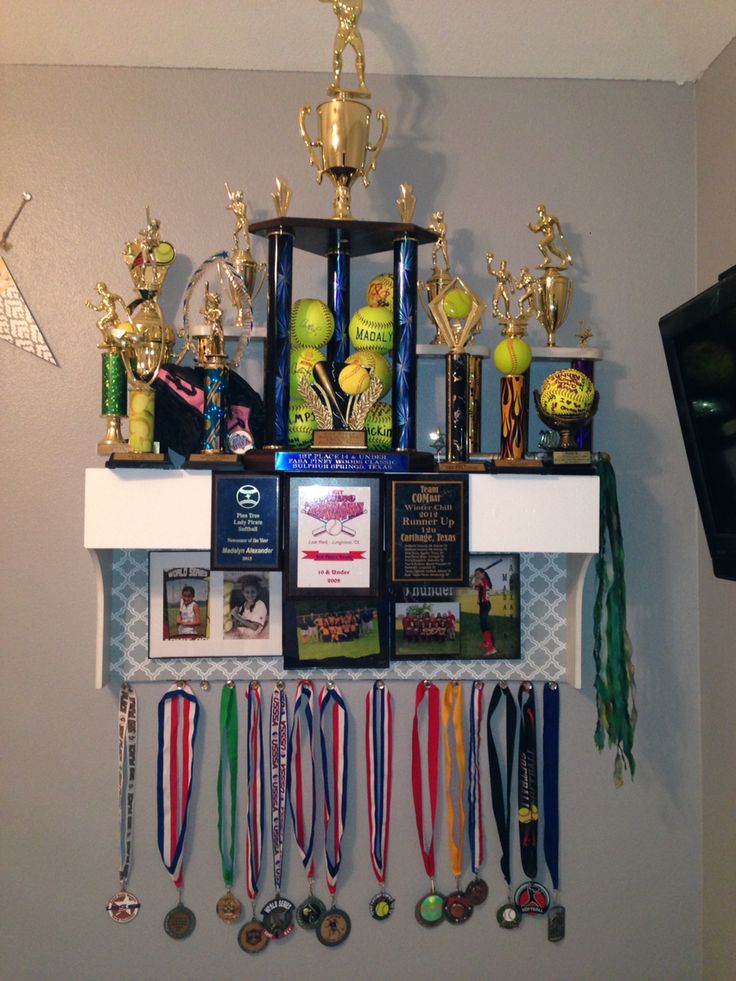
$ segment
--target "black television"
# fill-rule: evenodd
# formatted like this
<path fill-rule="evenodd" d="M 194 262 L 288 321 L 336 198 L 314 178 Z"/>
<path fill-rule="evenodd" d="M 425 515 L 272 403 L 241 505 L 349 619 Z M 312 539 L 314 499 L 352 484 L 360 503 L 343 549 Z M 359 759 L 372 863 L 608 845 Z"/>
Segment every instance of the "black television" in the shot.
<path fill-rule="evenodd" d="M 736 580 L 736 265 L 721 274 L 717 283 L 660 319 L 659 326 L 690 468 L 715 574 L 719 578 Z"/>

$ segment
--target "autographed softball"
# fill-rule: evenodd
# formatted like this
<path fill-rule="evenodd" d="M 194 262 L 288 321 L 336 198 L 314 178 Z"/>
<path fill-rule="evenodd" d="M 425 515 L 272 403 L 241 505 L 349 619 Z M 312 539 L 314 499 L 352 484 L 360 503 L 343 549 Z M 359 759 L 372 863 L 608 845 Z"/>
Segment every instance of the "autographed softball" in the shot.
<path fill-rule="evenodd" d="M 370 375 L 367 369 L 359 364 L 352 363 L 346 365 L 341 370 L 338 377 L 338 383 L 340 387 L 347 395 L 354 396 L 360 395 L 369 387 L 370 381 Z"/>
<path fill-rule="evenodd" d="M 530 366 L 532 359 L 532 350 L 526 341 L 518 337 L 509 337 L 502 340 L 494 350 L 494 363 L 497 369 L 501 374 L 514 376 L 523 375 Z"/>
<path fill-rule="evenodd" d="M 392 367 L 384 356 L 374 351 L 357 351 L 346 359 L 346 364 L 358 364 L 378 376 L 382 384 L 382 388 L 381 397 L 385 396 L 391 387 L 393 379 Z"/>
<path fill-rule="evenodd" d="M 289 407 L 288 436 L 289 445 L 298 448 L 304 448 L 311 444 L 314 431 L 317 425 L 315 417 L 311 409 L 300 398 L 291 399 Z"/>
<path fill-rule="evenodd" d="M 350 340 L 355 350 L 369 350 L 381 353 L 389 352 L 393 345 L 393 310 L 388 308 L 364 306 L 354 314 L 349 324 L 348 331 Z"/>
<path fill-rule="evenodd" d="M 297 300 L 292 307 L 290 325 L 290 335 L 292 344 L 301 347 L 319 348 L 328 342 L 333 335 L 335 326 L 333 314 L 325 303 L 317 299 L 308 298 Z"/>
<path fill-rule="evenodd" d="M 380 402 L 371 408 L 366 417 L 365 428 L 367 436 L 367 449 L 372 450 L 387 450 L 392 448 L 392 406 L 388 403 Z"/>
<path fill-rule="evenodd" d="M 292 348 L 290 355 L 290 395 L 291 399 L 299 397 L 298 385 L 299 375 L 306 374 L 309 383 L 313 383 L 313 367 L 319 362 L 326 360 L 321 351 L 311 347 Z"/>
<path fill-rule="evenodd" d="M 545 378 L 541 386 L 539 394 L 539 403 L 542 410 L 550 416 L 561 417 L 576 415 L 591 408 L 595 395 L 595 391 L 591 380 L 583 373 L 574 369 L 568 368 L 556 371 Z"/>
<path fill-rule="evenodd" d="M 369 307 L 386 307 L 392 310 L 393 304 L 394 282 L 392 273 L 381 273 L 373 278 L 369 283 L 366 292 L 366 302 Z"/>

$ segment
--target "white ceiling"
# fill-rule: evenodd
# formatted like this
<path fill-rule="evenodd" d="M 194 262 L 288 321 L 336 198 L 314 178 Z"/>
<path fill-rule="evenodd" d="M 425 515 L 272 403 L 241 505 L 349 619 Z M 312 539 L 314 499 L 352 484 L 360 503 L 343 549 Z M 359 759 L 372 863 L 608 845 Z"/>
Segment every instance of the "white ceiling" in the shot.
<path fill-rule="evenodd" d="M 360 25 L 365 44 L 368 80 L 379 73 L 499 77 L 536 77 L 662 80 L 680 82 L 695 81 L 736 35 L 736 0 L 365 0 Z M 311 0 L 183 0 L 7 0 L 0 16 L 0 64 L 116 65 L 329 72 L 336 20 L 329 4 Z M 352 71 L 351 53 L 345 63 Z"/>

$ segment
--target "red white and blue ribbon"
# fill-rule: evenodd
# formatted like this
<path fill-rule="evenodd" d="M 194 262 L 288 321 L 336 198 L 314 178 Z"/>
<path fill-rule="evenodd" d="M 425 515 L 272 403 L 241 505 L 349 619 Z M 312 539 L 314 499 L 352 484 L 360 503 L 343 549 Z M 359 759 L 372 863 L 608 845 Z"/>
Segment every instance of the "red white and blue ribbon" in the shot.
<path fill-rule="evenodd" d="M 183 884 L 183 852 L 187 826 L 187 816 L 191 794 L 195 744 L 199 713 L 199 705 L 187 682 L 178 682 L 169 689 L 159 702 L 158 711 L 157 807 L 158 845 L 163 863 L 179 890 Z"/>
<path fill-rule="evenodd" d="M 262 695 L 259 683 L 251 680 L 246 695 L 247 706 L 246 753 L 246 830 L 245 847 L 246 887 L 248 897 L 254 902 L 258 894 L 265 824 L 265 772 L 263 748 L 262 717 Z"/>
<path fill-rule="evenodd" d="M 484 860 L 484 841 L 482 821 L 482 796 L 480 758 L 484 683 L 476 680 L 472 687 L 469 710 L 468 790 L 467 794 L 468 810 L 468 826 L 472 873 L 476 876 Z"/>
<path fill-rule="evenodd" d="M 314 713 L 313 708 L 315 696 L 313 683 L 309 680 L 300 680 L 297 685 L 289 743 L 289 802 L 296 841 L 306 875 L 310 883 L 314 876 L 315 789 L 315 774 L 313 750 Z"/>
<path fill-rule="evenodd" d="M 330 682 L 322 688 L 319 698 L 320 714 L 320 735 L 323 781 L 326 874 L 327 887 L 331 895 L 335 896 L 341 860 L 341 843 L 345 825 L 347 808 L 348 768 L 348 753 L 349 731 L 346 705 L 337 686 Z"/>
<path fill-rule="evenodd" d="M 393 703 L 390 693 L 383 681 L 376 681 L 366 695 L 366 724 L 365 728 L 367 787 L 371 859 L 375 875 L 379 883 L 385 884 L 388 853 L 391 798 L 393 745 L 392 732 Z"/>
<path fill-rule="evenodd" d="M 274 885 L 278 896 L 281 888 L 284 835 L 285 831 L 288 770 L 288 724 L 287 693 L 283 682 L 278 682 L 272 694 L 270 714 L 270 781 L 271 803 L 271 830 Z"/>

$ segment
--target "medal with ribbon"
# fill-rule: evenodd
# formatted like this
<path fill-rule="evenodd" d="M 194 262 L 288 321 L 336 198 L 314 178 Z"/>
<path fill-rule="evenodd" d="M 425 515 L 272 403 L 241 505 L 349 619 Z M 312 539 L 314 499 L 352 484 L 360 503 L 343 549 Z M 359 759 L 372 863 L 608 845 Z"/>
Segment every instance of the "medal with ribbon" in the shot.
<path fill-rule="evenodd" d="M 313 743 L 315 694 L 313 683 L 309 680 L 300 680 L 297 685 L 289 742 L 289 803 L 296 842 L 308 882 L 309 896 L 296 908 L 296 921 L 303 929 L 314 930 L 326 909 L 325 905 L 314 893 L 315 864 L 314 859 L 315 819 L 315 772 Z"/>
<path fill-rule="evenodd" d="M 515 902 L 524 914 L 539 915 L 545 913 L 549 905 L 549 895 L 545 887 L 537 880 L 538 819 L 537 726 L 534 688 L 530 682 L 521 682 L 518 694 L 519 711 L 520 715 L 518 771 L 518 812 L 520 855 L 523 869 L 529 880 L 518 887 L 515 894 Z"/>
<path fill-rule="evenodd" d="M 517 712 L 513 697 L 505 682 L 500 682 L 494 687 L 487 716 L 487 735 L 492 807 L 501 849 L 500 866 L 508 889 L 507 902 L 496 911 L 497 922 L 501 928 L 508 929 L 518 927 L 520 920 L 520 912 L 516 904 L 512 901 L 511 890 L 510 860 L 511 856 L 511 795 L 515 752 Z M 505 792 L 502 778 L 500 761 L 493 730 L 493 716 L 503 697 L 505 705 L 505 732 L 506 766 Z"/>
<path fill-rule="evenodd" d="M 467 793 L 468 811 L 468 835 L 473 878 L 464 891 L 466 899 L 473 907 L 482 904 L 488 896 L 488 884 L 478 875 L 484 860 L 484 842 L 482 818 L 482 795 L 480 757 L 482 726 L 484 682 L 475 680 L 472 686 L 469 711 L 468 789 Z"/>
<path fill-rule="evenodd" d="M 317 939 L 325 946 L 334 947 L 346 941 L 351 929 L 351 921 L 347 913 L 336 906 L 337 881 L 341 862 L 341 845 L 347 813 L 349 727 L 346 704 L 337 686 L 329 681 L 322 689 L 319 696 L 320 718 L 320 737 L 323 783 L 324 815 L 324 839 L 327 887 L 332 899 L 332 906 L 325 913 L 317 925 L 316 930 Z"/>
<path fill-rule="evenodd" d="M 179 892 L 179 903 L 167 915 L 164 921 L 164 929 L 173 939 L 184 939 L 192 933 L 196 925 L 195 914 L 182 903 L 181 896 L 183 885 L 183 857 L 187 826 L 187 817 L 191 795 L 195 745 L 199 714 L 199 704 L 187 682 L 180 681 L 170 687 L 161 699 L 158 708 L 157 809 L 158 847 L 164 865 Z"/>
<path fill-rule="evenodd" d="M 242 904 L 232 893 L 234 862 L 238 764 L 238 724 L 236 692 L 234 682 L 229 681 L 222 687 L 219 724 L 220 734 L 220 755 L 217 784 L 218 824 L 218 840 L 223 878 L 226 889 L 226 894 L 217 901 L 216 910 L 218 917 L 225 922 L 236 922 L 242 916 Z"/>
<path fill-rule="evenodd" d="M 459 924 L 466 922 L 472 914 L 473 906 L 468 900 L 461 886 L 465 829 L 464 784 L 466 768 L 466 755 L 463 728 L 463 695 L 461 681 L 448 681 L 444 687 L 441 712 L 443 733 L 445 790 L 448 832 L 448 844 L 451 868 L 457 888 L 445 897 L 443 908 L 444 916 L 450 923 Z"/>
<path fill-rule="evenodd" d="M 443 908 L 444 896 L 436 891 L 434 878 L 435 872 L 435 860 L 434 843 L 438 782 L 440 713 L 439 688 L 434 684 L 426 680 L 417 684 L 412 732 L 412 788 L 415 816 L 420 848 L 426 873 L 430 880 L 430 892 L 419 900 L 415 909 L 415 915 L 421 926 L 432 927 L 438 925 L 444 918 Z M 426 698 L 426 750 L 423 754 L 420 732 L 420 713 Z M 428 820 L 425 822 L 425 798 L 428 803 Z"/>
<path fill-rule="evenodd" d="M 559 732 L 560 698 L 559 685 L 555 682 L 547 682 L 543 692 L 543 797 L 544 819 L 544 848 L 545 860 L 550 873 L 554 892 L 554 905 L 548 909 L 548 941 L 557 942 L 565 938 L 565 908 L 559 903 Z"/>
<path fill-rule="evenodd" d="M 246 724 L 246 816 L 245 855 L 246 891 L 252 906 L 252 919 L 241 928 L 238 935 L 239 946 L 247 953 L 257 953 L 266 947 L 269 941 L 263 922 L 256 917 L 256 904 L 259 888 L 263 843 L 265 832 L 265 773 L 262 724 L 262 692 L 258 681 L 251 681 L 246 694 L 247 713 Z"/>
<path fill-rule="evenodd" d="M 137 718 L 137 697 L 132 687 L 126 682 L 121 686 L 119 698 L 118 769 L 118 826 L 120 843 L 119 889 L 108 902 L 106 908 L 111 918 L 118 923 L 127 923 L 136 916 L 140 907 L 137 897 L 126 888 L 130 871 L 132 850 L 133 814 L 136 766 Z"/>
<path fill-rule="evenodd" d="M 365 738 L 368 807 L 371 861 L 374 873 L 379 884 L 379 891 L 370 901 L 370 912 L 374 919 L 384 921 L 389 917 L 395 905 L 395 899 L 385 889 L 388 852 L 391 798 L 393 750 L 392 716 L 393 710 L 392 698 L 385 683 L 379 679 L 366 694 L 366 715 Z"/>
<path fill-rule="evenodd" d="M 288 767 L 288 723 L 287 696 L 284 683 L 279 681 L 272 692 L 270 712 L 270 780 L 272 855 L 273 863 L 273 874 L 276 896 L 261 909 L 265 929 L 270 939 L 277 940 L 287 937 L 294 931 L 294 905 L 289 899 L 281 896 L 282 862 L 286 820 L 286 806 Z"/>

